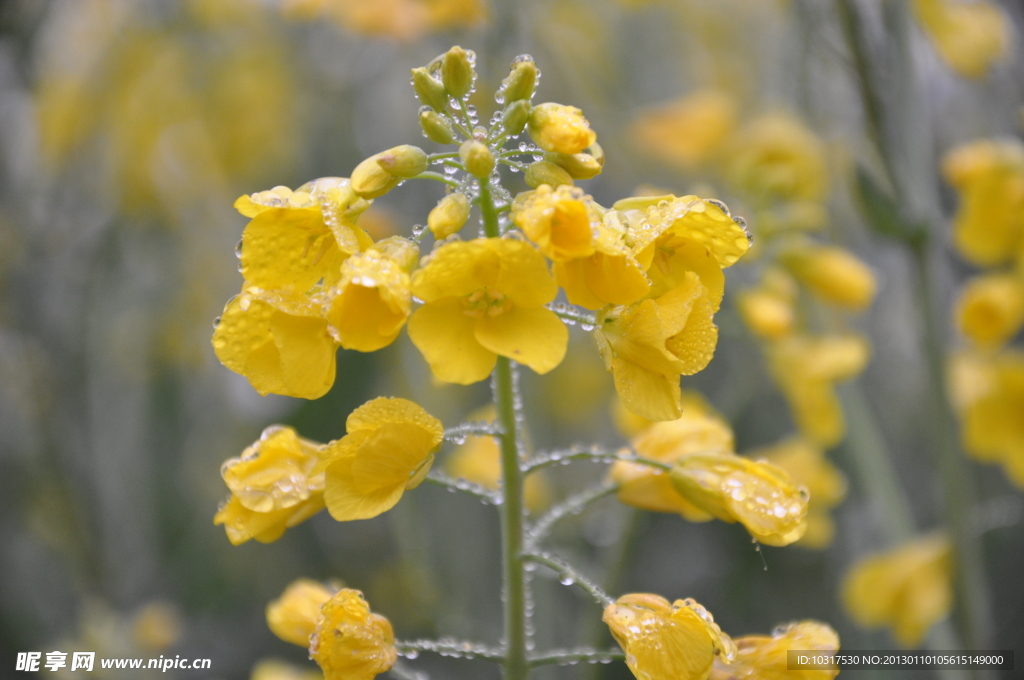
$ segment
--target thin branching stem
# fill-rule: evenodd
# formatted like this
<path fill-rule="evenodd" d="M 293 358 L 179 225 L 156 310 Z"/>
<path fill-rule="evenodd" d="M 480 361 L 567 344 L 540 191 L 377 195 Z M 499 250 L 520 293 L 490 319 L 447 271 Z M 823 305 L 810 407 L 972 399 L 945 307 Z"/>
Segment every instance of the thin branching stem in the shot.
<path fill-rule="evenodd" d="M 472 659 L 483 659 L 502 663 L 505 658 L 501 651 L 482 644 L 473 642 L 445 638 L 447 639 L 433 640 L 423 639 L 407 641 L 396 641 L 395 646 L 399 654 L 407 655 L 411 653 L 426 652 L 435 653 L 443 656 Z"/>
<path fill-rule="evenodd" d="M 581 574 L 573 567 L 563 560 L 548 553 L 539 552 L 537 553 L 525 553 L 521 555 L 522 560 L 545 566 L 556 572 L 564 585 L 575 585 L 579 587 L 592 597 L 600 606 L 608 606 L 614 602 L 597 584 Z"/>
<path fill-rule="evenodd" d="M 447 488 L 451 491 L 466 494 L 492 505 L 500 505 L 502 501 L 502 495 L 498 492 L 494 491 L 483 486 L 463 479 L 455 479 L 437 470 L 431 470 L 424 481 Z"/>
<path fill-rule="evenodd" d="M 530 659 L 530 667 L 537 667 L 558 664 L 562 665 L 573 664 L 580 662 L 593 663 L 608 663 L 612 661 L 624 661 L 626 655 L 620 650 L 606 650 L 578 649 L 561 651 L 557 650 L 535 656 Z"/>
<path fill-rule="evenodd" d="M 601 463 L 613 463 L 617 461 L 633 462 L 667 472 L 672 470 L 672 465 L 635 455 L 628 449 L 624 448 L 614 451 L 595 446 L 579 447 L 540 453 L 536 455 L 523 466 L 523 474 L 531 474 L 545 468 L 557 465 L 564 465 L 574 461 L 591 461 Z"/>
<path fill-rule="evenodd" d="M 456 188 L 460 186 L 459 182 L 441 173 L 430 171 L 424 171 L 411 179 L 428 179 L 441 182 Z"/>
<path fill-rule="evenodd" d="M 546 537 L 555 523 L 567 516 L 579 513 L 591 503 L 613 494 L 619 487 L 614 484 L 602 483 L 571 496 L 562 502 L 552 507 L 529 528 L 526 538 L 526 544 L 532 548 Z"/>

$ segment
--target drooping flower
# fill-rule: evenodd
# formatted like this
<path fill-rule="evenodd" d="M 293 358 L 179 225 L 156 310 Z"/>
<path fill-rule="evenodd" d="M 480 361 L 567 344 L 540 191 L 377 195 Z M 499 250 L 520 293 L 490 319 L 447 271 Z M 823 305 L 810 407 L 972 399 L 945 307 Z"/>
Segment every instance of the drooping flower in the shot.
<path fill-rule="evenodd" d="M 240 457 L 230 459 L 222 465 L 221 474 L 231 493 L 229 500 L 221 507 L 214 519 L 214 524 L 223 524 L 230 540 L 235 546 L 254 538 L 265 543 L 276 541 L 288 528 L 307 519 L 324 508 L 324 475 L 314 471 L 322 445 L 298 437 L 294 429 L 281 426 L 273 426 L 265 429 L 259 440 L 245 450 Z"/>
<path fill-rule="evenodd" d="M 770 463 L 751 460 L 731 454 L 696 454 L 682 457 L 671 470 L 670 478 L 678 493 L 701 510 L 718 519 L 728 522 L 740 522 L 755 539 L 767 545 L 784 546 L 799 540 L 806 532 L 809 495 L 807 489 L 794 483 L 786 472 Z"/>
<path fill-rule="evenodd" d="M 867 627 L 890 627 L 897 642 L 906 647 L 912 647 L 921 642 L 930 628 L 949 614 L 952 601 L 950 542 L 944 534 L 931 534 L 858 562 L 845 577 L 842 589 L 842 599 L 845 609 L 858 624 Z"/>
<path fill-rule="evenodd" d="M 839 651 L 840 643 L 837 633 L 827 624 L 811 620 L 805 620 L 777 627 L 770 636 L 743 636 L 734 640 L 737 650 L 735 661 L 730 663 L 721 658 L 717 658 L 709 680 L 830 680 L 839 674 L 838 667 L 790 670 L 788 652 L 792 650 L 825 653 Z"/>
<path fill-rule="evenodd" d="M 943 158 L 942 171 L 946 179 L 959 193 L 960 203 L 954 221 L 954 243 L 962 255 L 972 263 L 982 266 L 999 265 L 1020 257 L 1024 247 L 1024 144 L 1015 139 L 991 139 L 972 142 L 953 149 Z"/>
<path fill-rule="evenodd" d="M 737 103 L 728 93 L 710 89 L 698 91 L 681 98 L 642 112 L 631 125 L 628 136 L 642 153 L 667 165 L 686 171 L 692 170 L 707 162 L 719 151 L 736 124 L 737 112 Z"/>
<path fill-rule="evenodd" d="M 391 669 L 397 659 L 393 630 L 389 621 L 382 616 L 371 612 L 368 604 L 360 591 L 345 588 L 341 590 L 323 605 L 309 648 L 310 656 L 323 670 L 325 680 L 370 680 Z"/>
<path fill-rule="evenodd" d="M 511 209 L 510 218 L 538 247 L 545 256 L 556 262 L 589 256 L 594 253 L 594 238 L 595 224 L 601 222 L 601 215 L 595 203 L 580 189 L 565 185 L 555 188 L 543 183 L 536 190 L 524 192 L 517 196 Z"/>
<path fill-rule="evenodd" d="M 411 278 L 407 271 L 415 265 L 419 250 L 410 240 L 400 237 L 389 237 L 362 252 L 351 255 L 341 266 L 341 278 L 332 292 L 330 305 L 325 317 L 337 334 L 342 347 L 365 352 L 372 352 L 387 346 L 396 338 L 411 312 Z"/>
<path fill-rule="evenodd" d="M 806 487 L 810 495 L 807 518 L 807 531 L 796 545 L 813 549 L 826 548 L 832 541 L 836 529 L 828 510 L 840 504 L 846 495 L 847 481 L 841 471 L 829 462 L 820 448 L 802 438 L 792 438 L 772 446 L 749 452 L 747 456 L 755 460 L 764 459 L 788 473 L 795 483 Z"/>
<path fill-rule="evenodd" d="M 435 377 L 445 382 L 469 384 L 485 379 L 494 367 L 498 355 L 510 358 L 543 375 L 561 362 L 568 343 L 568 330 L 555 314 L 542 306 L 554 299 L 557 289 L 542 255 L 526 243 L 515 239 L 484 238 L 466 242 L 447 243 L 435 250 L 413 276 L 412 293 L 426 304 L 414 312 L 408 323 L 409 337 L 428 362 Z"/>
<path fill-rule="evenodd" d="M 953 71 L 967 78 L 982 78 L 992 65 L 1007 54 L 1010 38 L 1010 24 L 996 3 L 985 0 L 974 2 L 965 2 L 958 0 L 915 0 L 912 4 L 915 16 L 941 58 Z"/>
<path fill-rule="evenodd" d="M 596 142 L 596 134 L 589 126 L 580 109 L 555 103 L 544 103 L 532 107 L 527 128 L 532 139 L 545 151 L 569 154 L 576 154 L 582 152 Z"/>
<path fill-rule="evenodd" d="M 308 399 L 318 399 L 332 387 L 335 378 L 337 341 L 330 333 L 327 320 L 323 316 L 324 299 L 319 289 L 315 288 L 309 293 L 294 293 L 265 291 L 255 288 L 245 288 L 241 294 L 229 300 L 216 326 L 212 342 L 217 357 L 227 368 L 246 377 L 254 388 L 262 395 L 271 393 Z"/>
<path fill-rule="evenodd" d="M 704 400 L 698 393 L 686 392 L 681 396 L 682 416 L 676 420 L 651 424 L 632 440 L 631 448 L 641 457 L 672 465 L 688 455 L 703 453 L 732 453 L 734 449 L 732 429 Z M 650 511 L 676 513 L 691 521 L 709 521 L 712 517 L 679 494 L 671 482 L 668 472 L 647 465 L 625 461 L 617 461 L 609 470 L 609 480 L 618 485 L 617 494 L 619 501 L 627 505 Z"/>
<path fill-rule="evenodd" d="M 619 598 L 605 609 L 602 617 L 615 639 L 626 654 L 626 664 L 638 680 L 706 680 L 717 653 L 732 660 L 735 654 L 735 647 L 732 641 L 718 626 L 709 612 L 693 600 L 678 600 L 671 604 L 662 596 L 651 594 L 628 594 Z"/>
<path fill-rule="evenodd" d="M 838 247 L 801 243 L 785 250 L 780 256 L 780 260 L 799 281 L 825 302 L 856 311 L 863 311 L 873 302 L 876 289 L 875 275 L 867 265 L 848 251 Z"/>
<path fill-rule="evenodd" d="M 839 442 L 845 433 L 845 421 L 834 384 L 838 381 L 850 378 L 860 373 L 867 364 L 869 352 L 866 340 L 856 335 L 841 335 L 814 337 L 798 334 L 784 338 L 768 347 L 769 364 L 776 381 L 790 404 L 797 425 L 803 435 L 820 446 L 829 447 Z"/>
<path fill-rule="evenodd" d="M 1024 277 L 1015 273 L 994 273 L 976 277 L 967 284 L 961 293 L 956 305 L 955 315 L 958 326 L 963 333 L 979 346 L 988 348 L 1001 346 L 1014 336 L 1024 325 Z"/>
<path fill-rule="evenodd" d="M 335 587 L 328 587 L 321 583 L 310 579 L 300 579 L 290 583 L 278 599 L 271 601 L 266 608 L 266 618 L 268 626 L 275 635 L 284 641 L 304 647 L 308 647 L 320 616 L 322 606 L 339 590 Z"/>
<path fill-rule="evenodd" d="M 823 144 L 799 119 L 780 114 L 767 114 L 753 120 L 732 138 L 725 172 L 733 184 L 756 199 L 766 202 L 803 200 L 816 201 L 823 199 L 828 189 L 828 175 Z"/>
<path fill-rule="evenodd" d="M 340 521 L 373 518 L 395 506 L 406 490 L 417 487 L 428 473 L 444 433 L 442 424 L 418 405 L 405 399 L 380 397 L 369 401 L 352 412 L 346 420 L 346 436 L 328 444 L 319 452 L 320 459 L 313 470 L 325 470 L 324 500 L 331 516 Z"/>

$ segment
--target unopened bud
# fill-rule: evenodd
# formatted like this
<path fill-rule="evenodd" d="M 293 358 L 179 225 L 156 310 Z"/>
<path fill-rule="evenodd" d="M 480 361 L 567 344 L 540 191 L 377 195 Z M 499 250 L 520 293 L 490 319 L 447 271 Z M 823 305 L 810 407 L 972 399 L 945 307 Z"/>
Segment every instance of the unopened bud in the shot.
<path fill-rule="evenodd" d="M 513 64 L 510 74 L 502 83 L 501 90 L 507 103 L 511 103 L 520 100 L 529 100 L 533 96 L 537 81 L 538 71 L 535 63 L 531 57 L 525 56 L 516 60 Z"/>
<path fill-rule="evenodd" d="M 442 83 L 448 94 L 457 98 L 461 98 L 471 90 L 473 84 L 474 74 L 472 63 L 476 55 L 471 51 L 467 51 L 458 46 L 454 46 L 443 56 L 441 65 Z"/>
<path fill-rule="evenodd" d="M 504 111 L 502 115 L 502 123 L 508 136 L 515 136 L 520 134 L 524 129 L 530 117 L 531 106 L 529 101 L 525 100 L 518 100 L 509 105 Z"/>
<path fill-rule="evenodd" d="M 549 102 L 534 106 L 531 111 L 528 124 L 530 135 L 543 150 L 570 154 L 579 153 L 596 142 L 596 134 L 590 129 L 589 124 L 578 108 Z"/>
<path fill-rule="evenodd" d="M 377 162 L 381 154 L 377 154 L 364 160 L 353 170 L 351 178 L 351 189 L 362 198 L 371 199 L 384 195 L 397 185 L 401 180 L 387 171 Z"/>
<path fill-rule="evenodd" d="M 419 119 L 422 130 L 428 139 L 440 144 L 452 144 L 455 140 L 453 131 L 449 121 L 428 106 L 423 106 L 419 112 Z"/>
<path fill-rule="evenodd" d="M 444 110 L 447 105 L 448 95 L 442 82 L 432 76 L 425 67 L 412 68 L 412 83 L 416 94 L 421 103 L 437 110 Z"/>
<path fill-rule="evenodd" d="M 543 159 L 563 168 L 573 179 L 583 180 L 590 179 L 601 173 L 603 168 L 601 162 L 589 153 L 566 154 L 554 152 L 546 152 Z"/>
<path fill-rule="evenodd" d="M 407 178 L 415 176 L 425 171 L 428 166 L 427 154 L 420 148 L 410 145 L 401 145 L 383 152 L 377 155 L 377 162 L 382 168 L 395 177 Z"/>
<path fill-rule="evenodd" d="M 376 242 L 370 249 L 379 252 L 386 257 L 394 261 L 404 270 L 411 271 L 419 259 L 419 247 L 408 238 L 397 236 L 391 236 Z"/>
<path fill-rule="evenodd" d="M 479 178 L 484 178 L 490 175 L 495 166 L 495 159 L 489 148 L 483 143 L 475 139 L 471 139 L 462 144 L 459 151 L 462 162 L 468 172 L 473 175 Z"/>
<path fill-rule="evenodd" d="M 470 212 L 470 202 L 464 193 L 455 192 L 447 195 L 432 209 L 428 216 L 428 226 L 436 239 L 443 239 L 460 230 L 468 219 Z"/>
<path fill-rule="evenodd" d="M 553 188 L 563 185 L 574 185 L 573 180 L 569 173 L 561 167 L 549 161 L 542 160 L 532 163 L 526 170 L 524 179 L 527 185 L 535 189 L 540 186 L 545 184 L 549 185 Z"/>

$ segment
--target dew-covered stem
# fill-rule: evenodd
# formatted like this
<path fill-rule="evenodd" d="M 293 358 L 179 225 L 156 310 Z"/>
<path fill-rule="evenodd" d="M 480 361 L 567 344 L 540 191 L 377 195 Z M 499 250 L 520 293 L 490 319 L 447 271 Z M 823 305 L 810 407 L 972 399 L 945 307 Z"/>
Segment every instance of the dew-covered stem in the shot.
<path fill-rule="evenodd" d="M 579 573 L 576 569 L 563 560 L 547 553 L 525 553 L 521 556 L 523 561 L 545 566 L 553 570 L 558 574 L 563 585 L 575 585 L 579 587 L 592 597 L 597 603 L 603 607 L 610 605 L 614 601 L 598 585 Z"/>

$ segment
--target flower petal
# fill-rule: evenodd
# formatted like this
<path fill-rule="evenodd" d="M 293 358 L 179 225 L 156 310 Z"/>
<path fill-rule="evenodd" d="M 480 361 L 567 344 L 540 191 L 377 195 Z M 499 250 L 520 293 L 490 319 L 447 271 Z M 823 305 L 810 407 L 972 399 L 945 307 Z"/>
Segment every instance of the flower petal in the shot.
<path fill-rule="evenodd" d="M 493 287 L 498 280 L 499 258 L 494 249 L 487 244 L 493 239 L 479 239 L 466 242 L 457 241 L 443 245 L 430 254 L 426 263 L 414 273 L 412 281 L 412 293 L 427 304 L 448 297 L 469 295 L 483 287 Z"/>
<path fill-rule="evenodd" d="M 629 361 L 615 358 L 612 361 L 612 370 L 616 389 L 626 408 L 636 414 L 653 421 L 664 421 L 678 419 L 682 413 L 679 406 L 680 392 L 677 375 L 657 374 Z"/>
<path fill-rule="evenodd" d="M 482 316 L 476 324 L 475 338 L 484 348 L 528 366 L 537 373 L 544 374 L 556 367 L 564 358 L 568 341 L 568 330 L 556 314 L 545 308 L 525 309 L 516 307 L 495 316 Z"/>
<path fill-rule="evenodd" d="M 445 382 L 468 385 L 486 379 L 494 367 L 496 359 L 495 353 L 483 347 L 475 338 L 476 319 L 466 314 L 459 299 L 450 297 L 426 304 L 418 309 L 410 318 L 408 324 L 409 337 L 430 366 L 435 377 Z"/>

